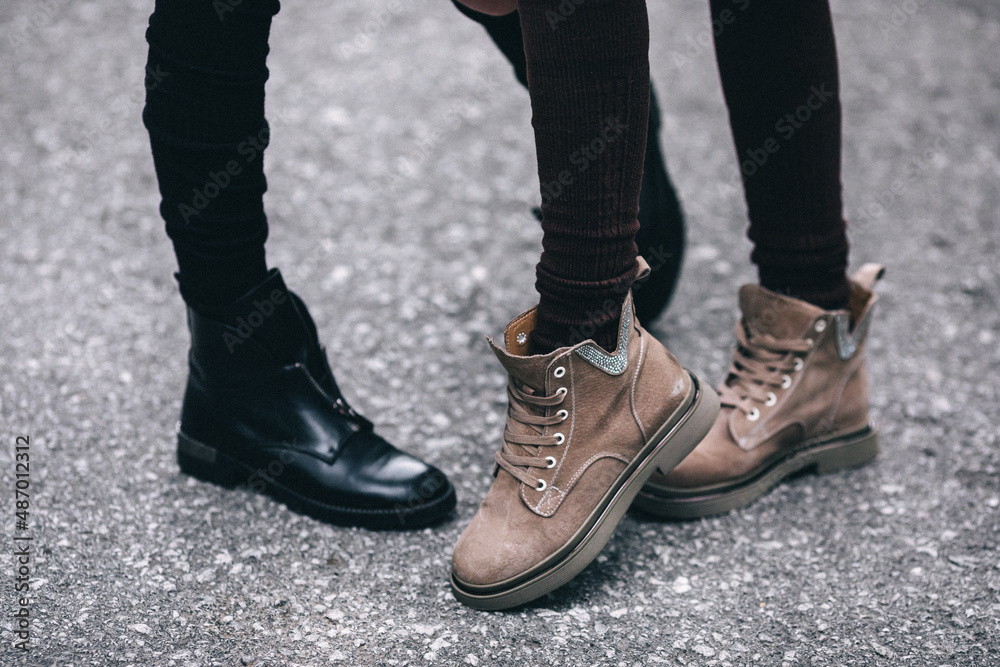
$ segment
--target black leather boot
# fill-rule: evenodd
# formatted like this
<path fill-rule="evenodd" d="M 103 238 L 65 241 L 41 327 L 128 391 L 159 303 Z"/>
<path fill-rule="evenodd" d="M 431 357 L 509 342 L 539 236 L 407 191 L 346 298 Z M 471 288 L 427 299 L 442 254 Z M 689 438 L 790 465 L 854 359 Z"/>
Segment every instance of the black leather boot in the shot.
<path fill-rule="evenodd" d="M 189 361 L 190 372 L 182 409 L 178 441 L 178 461 L 183 472 L 228 488 L 240 486 L 270 495 L 295 510 L 334 524 L 378 528 L 418 528 L 441 521 L 456 505 L 455 490 L 441 471 L 399 450 L 374 433 L 372 424 L 349 406 L 338 389 L 313 322 L 302 300 L 286 288 L 276 268 L 264 282 L 220 314 L 206 315 L 188 307 L 188 321 L 192 339 Z"/>

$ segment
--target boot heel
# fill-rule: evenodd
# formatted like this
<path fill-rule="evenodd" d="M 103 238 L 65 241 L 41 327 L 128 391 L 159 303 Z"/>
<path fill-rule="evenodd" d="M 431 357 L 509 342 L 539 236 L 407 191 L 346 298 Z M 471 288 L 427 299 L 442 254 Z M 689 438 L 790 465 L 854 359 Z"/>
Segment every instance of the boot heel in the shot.
<path fill-rule="evenodd" d="M 192 439 L 182 433 L 178 433 L 178 449 L 177 458 L 181 471 L 186 474 L 230 489 L 235 488 L 239 482 L 236 471 L 227 457 L 213 448 Z"/>
<path fill-rule="evenodd" d="M 823 474 L 836 471 L 841 469 L 859 466 L 875 458 L 879 450 L 877 431 L 869 429 L 861 433 L 854 435 L 818 450 L 815 459 L 816 473 Z"/>

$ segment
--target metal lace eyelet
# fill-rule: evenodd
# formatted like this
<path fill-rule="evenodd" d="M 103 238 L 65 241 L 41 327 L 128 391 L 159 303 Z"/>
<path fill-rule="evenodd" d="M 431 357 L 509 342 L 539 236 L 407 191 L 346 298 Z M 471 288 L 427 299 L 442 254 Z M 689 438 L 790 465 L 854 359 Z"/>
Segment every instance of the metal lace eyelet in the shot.
<path fill-rule="evenodd" d="M 560 418 L 561 421 L 565 421 L 568 417 L 568 410 L 564 409 L 560 409 L 556 414 L 556 416 Z"/>
<path fill-rule="evenodd" d="M 564 434 L 561 433 L 557 433 L 553 435 L 556 439 L 556 445 L 561 445 L 565 442 L 565 438 Z"/>
<path fill-rule="evenodd" d="M 549 469 L 553 468 L 557 465 L 557 460 L 553 456 L 549 456 L 545 458 L 547 463 L 546 468 Z"/>
<path fill-rule="evenodd" d="M 539 478 L 538 483 L 535 487 L 537 491 L 543 491 L 547 488 L 547 484 L 544 480 L 540 479 Z"/>
<path fill-rule="evenodd" d="M 814 327 L 815 331 L 819 332 L 823 332 L 827 326 L 827 321 L 821 319 L 816 322 Z"/>
<path fill-rule="evenodd" d="M 804 361 L 800 358 L 796 357 L 794 361 L 794 371 L 796 372 L 801 371 L 804 366 Z"/>
<path fill-rule="evenodd" d="M 777 401 L 776 395 L 772 392 L 768 392 L 766 401 L 765 401 L 764 405 L 768 407 L 775 405 Z"/>
<path fill-rule="evenodd" d="M 786 389 L 790 387 L 792 383 L 792 378 L 786 374 L 782 376 L 782 381 L 781 388 Z"/>
<path fill-rule="evenodd" d="M 561 366 L 556 368 L 553 374 L 555 378 L 562 378 L 565 374 L 566 371 L 564 367 Z"/>
<path fill-rule="evenodd" d="M 556 394 L 557 395 L 561 395 L 565 396 L 568 392 L 567 388 L 565 387 L 561 387 L 557 389 Z"/>
<path fill-rule="evenodd" d="M 746 415 L 746 419 L 749 421 L 754 422 L 758 420 L 760 416 L 760 412 L 758 408 L 754 407 L 751 412 Z"/>

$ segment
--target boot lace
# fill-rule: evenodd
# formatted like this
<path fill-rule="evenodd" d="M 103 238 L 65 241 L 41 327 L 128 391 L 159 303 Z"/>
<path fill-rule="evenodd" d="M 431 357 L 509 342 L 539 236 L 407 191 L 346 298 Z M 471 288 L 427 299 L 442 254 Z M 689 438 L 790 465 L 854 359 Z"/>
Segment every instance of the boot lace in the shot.
<path fill-rule="evenodd" d="M 546 488 L 546 482 L 532 475 L 530 469 L 535 468 L 554 468 L 558 460 L 552 456 L 541 457 L 544 447 L 558 446 L 565 442 L 565 435 L 561 433 L 542 435 L 544 427 L 561 423 L 569 417 L 565 409 L 548 416 L 541 415 L 528 407 L 545 408 L 560 405 L 568 394 L 566 387 L 560 387 L 553 395 L 543 396 L 536 394 L 529 388 L 520 389 L 511 377 L 508 383 L 507 390 L 509 405 L 506 425 L 503 436 L 504 443 L 502 449 L 495 456 L 496 463 L 521 482 L 541 491 Z M 527 425 L 533 433 L 515 433 L 511 427 L 516 423 Z M 523 455 L 518 452 L 530 451 L 532 455 Z"/>
<path fill-rule="evenodd" d="M 751 422 L 760 418 L 758 403 L 770 407 L 777 402 L 777 392 L 787 389 L 793 384 L 792 375 L 802 369 L 804 362 L 802 355 L 812 349 L 813 341 L 806 339 L 779 339 L 769 334 L 753 332 L 741 322 L 736 327 L 737 344 L 733 352 L 733 359 L 725 382 L 720 389 L 720 402 L 725 406 L 741 410 Z"/>

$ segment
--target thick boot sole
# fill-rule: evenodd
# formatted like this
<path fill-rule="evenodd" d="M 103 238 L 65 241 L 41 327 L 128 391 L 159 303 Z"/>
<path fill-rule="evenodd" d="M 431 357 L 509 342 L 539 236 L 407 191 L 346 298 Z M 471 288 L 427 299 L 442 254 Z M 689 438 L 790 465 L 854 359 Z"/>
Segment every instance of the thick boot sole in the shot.
<path fill-rule="evenodd" d="M 538 565 L 526 580 L 523 574 L 512 580 L 487 587 L 471 585 L 461 581 L 452 571 L 451 586 L 456 599 L 472 608 L 489 611 L 508 609 L 530 602 L 562 586 L 582 571 L 594 560 L 610 539 L 622 518 L 645 483 L 657 468 L 669 471 L 688 455 L 711 429 L 719 409 L 719 400 L 714 390 L 691 375 L 692 391 L 688 399 L 649 441 L 631 465 L 625 469 L 581 527 L 564 548 Z"/>
<path fill-rule="evenodd" d="M 676 489 L 648 483 L 636 497 L 634 507 L 660 518 L 678 520 L 689 520 L 723 513 L 747 506 L 786 478 L 801 471 L 815 471 L 817 475 L 862 465 L 877 457 L 879 449 L 877 431 L 870 426 L 859 431 L 811 443 L 774 462 L 748 479 L 727 486 L 704 487 L 700 489 Z"/>
<path fill-rule="evenodd" d="M 178 434 L 178 463 L 182 472 L 196 478 L 230 489 L 238 488 L 266 495 L 286 505 L 292 510 L 331 524 L 378 529 L 410 530 L 435 525 L 450 515 L 456 504 L 455 489 L 446 481 L 448 492 L 442 496 L 429 501 L 421 501 L 384 509 L 355 508 L 331 505 L 303 495 L 275 480 L 277 472 L 254 468 L 210 446 L 193 439 L 182 432 Z"/>

